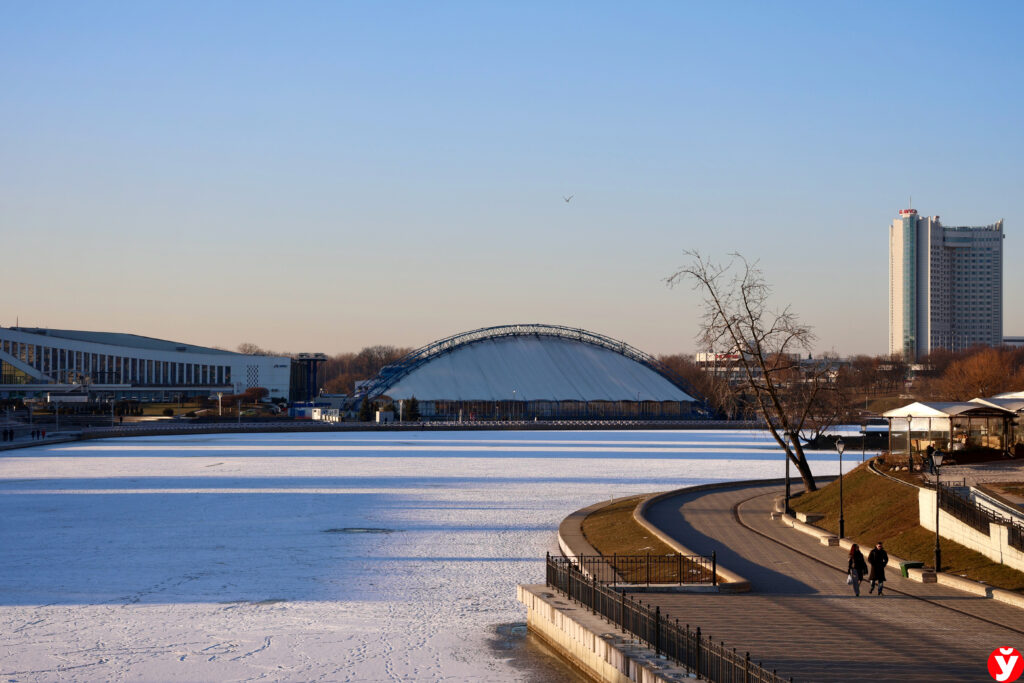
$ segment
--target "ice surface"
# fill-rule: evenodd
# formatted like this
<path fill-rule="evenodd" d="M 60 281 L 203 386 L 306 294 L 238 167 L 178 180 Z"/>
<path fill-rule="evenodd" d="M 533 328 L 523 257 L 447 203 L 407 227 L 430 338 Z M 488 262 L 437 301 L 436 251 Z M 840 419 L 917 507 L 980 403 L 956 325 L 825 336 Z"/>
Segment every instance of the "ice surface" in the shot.
<path fill-rule="evenodd" d="M 497 625 L 525 620 L 515 597 L 515 584 L 543 582 L 543 554 L 556 548 L 556 527 L 569 512 L 604 499 L 722 480 L 780 477 L 784 466 L 781 453 L 765 433 L 736 431 L 492 432 L 213 435 L 92 441 L 6 452 L 0 461 L 0 629 L 4 634 L 0 671 L 3 681 L 394 680 L 516 681 L 527 677 L 486 647 Z M 811 454 L 816 474 L 837 473 L 835 453 Z"/>

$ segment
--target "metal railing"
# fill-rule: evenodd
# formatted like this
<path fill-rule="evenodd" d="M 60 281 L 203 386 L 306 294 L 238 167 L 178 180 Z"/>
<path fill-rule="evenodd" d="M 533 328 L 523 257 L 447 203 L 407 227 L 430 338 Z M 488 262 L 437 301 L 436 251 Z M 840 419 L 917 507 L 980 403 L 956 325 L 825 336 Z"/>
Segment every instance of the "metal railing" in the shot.
<path fill-rule="evenodd" d="M 1024 552 L 1024 526 L 1017 524 L 1013 524 L 1008 527 L 1008 544 L 1018 550 Z"/>
<path fill-rule="evenodd" d="M 716 555 L 713 551 L 711 557 L 674 554 L 664 555 L 583 555 L 572 559 L 554 558 L 555 562 L 563 561 L 573 563 L 587 576 L 595 578 L 598 583 L 605 585 L 632 584 L 648 586 L 652 585 L 717 584 L 717 564 Z"/>
<path fill-rule="evenodd" d="M 782 683 L 793 678 L 787 679 L 751 660 L 749 652 L 742 655 L 736 651 L 703 636 L 699 627 L 692 629 L 689 624 L 681 625 L 679 621 L 661 613 L 660 607 L 647 605 L 599 582 L 595 576 L 586 576 L 574 562 L 548 554 L 546 565 L 546 583 L 641 641 L 649 647 L 704 679 L 709 681 L 757 683 Z"/>
<path fill-rule="evenodd" d="M 943 482 L 939 489 L 938 499 L 940 508 L 960 521 L 985 534 L 990 535 L 990 524 L 1000 524 L 1008 527 L 1008 544 L 1015 548 L 1024 551 L 1024 526 L 1013 520 L 998 514 L 976 503 L 957 494 L 952 487 Z"/>

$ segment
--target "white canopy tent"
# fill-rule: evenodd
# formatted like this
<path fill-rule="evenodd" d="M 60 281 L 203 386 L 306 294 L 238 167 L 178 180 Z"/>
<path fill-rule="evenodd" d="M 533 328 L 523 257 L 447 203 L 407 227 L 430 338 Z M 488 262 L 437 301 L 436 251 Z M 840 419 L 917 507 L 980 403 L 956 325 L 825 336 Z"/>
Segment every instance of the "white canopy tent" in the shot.
<path fill-rule="evenodd" d="M 889 422 L 889 449 L 891 453 L 901 450 L 905 453 L 922 452 L 929 445 L 943 450 L 960 451 L 970 448 L 990 448 L 1005 450 L 1008 444 L 1007 434 L 1011 433 L 1015 412 L 1000 406 L 977 400 L 969 402 L 915 402 L 882 414 Z M 902 450 L 897 448 L 895 435 L 902 432 Z"/>

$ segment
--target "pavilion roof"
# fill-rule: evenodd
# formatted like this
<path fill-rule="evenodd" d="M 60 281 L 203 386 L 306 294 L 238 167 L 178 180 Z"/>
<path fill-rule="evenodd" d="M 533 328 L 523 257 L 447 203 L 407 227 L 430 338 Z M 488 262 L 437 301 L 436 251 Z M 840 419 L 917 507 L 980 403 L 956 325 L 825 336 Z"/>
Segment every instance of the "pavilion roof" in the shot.
<path fill-rule="evenodd" d="M 1013 414 L 1013 411 L 999 406 L 975 402 L 915 402 L 883 413 L 883 417 L 892 419 L 897 418 L 950 418 L 960 416 L 995 417 L 1005 417 Z"/>

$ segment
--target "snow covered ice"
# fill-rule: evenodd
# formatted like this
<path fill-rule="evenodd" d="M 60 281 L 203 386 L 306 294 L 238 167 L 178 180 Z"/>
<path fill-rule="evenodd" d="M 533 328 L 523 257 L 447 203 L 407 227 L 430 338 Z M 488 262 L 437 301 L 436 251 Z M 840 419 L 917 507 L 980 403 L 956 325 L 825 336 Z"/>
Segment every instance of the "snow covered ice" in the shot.
<path fill-rule="evenodd" d="M 557 526 L 568 513 L 601 500 L 710 482 L 783 476 L 783 454 L 766 433 L 753 431 L 455 432 L 206 435 L 89 441 L 5 452 L 0 458 L 0 622 L 5 641 L 0 653 L 1 681 L 225 681 L 229 680 L 352 681 L 519 681 L 529 676 L 487 646 L 498 625 L 525 621 L 524 611 L 515 599 L 515 584 L 543 582 L 545 551 L 555 551 Z M 837 474 L 835 453 L 810 454 L 815 474 Z"/>

